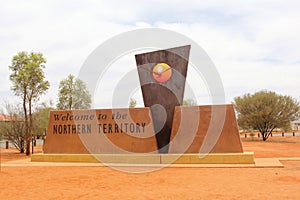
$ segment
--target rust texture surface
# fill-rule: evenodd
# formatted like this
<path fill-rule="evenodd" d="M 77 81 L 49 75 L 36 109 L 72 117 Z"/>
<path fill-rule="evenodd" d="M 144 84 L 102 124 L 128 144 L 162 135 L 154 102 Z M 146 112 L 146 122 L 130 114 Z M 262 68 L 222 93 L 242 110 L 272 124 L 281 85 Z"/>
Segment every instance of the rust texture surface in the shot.
<path fill-rule="evenodd" d="M 108 153 L 157 153 L 157 145 L 149 108 L 136 108 L 134 109 L 109 109 L 62 111 L 51 111 L 44 149 L 44 153 L 69 153 L 82 154 L 91 153 L 95 154 Z"/>
<path fill-rule="evenodd" d="M 158 146 L 160 153 L 167 153 L 169 144 L 175 106 L 182 105 L 187 71 L 190 45 L 179 47 L 136 55 L 136 60 L 143 98 L 145 107 L 150 107 L 156 136 Z M 155 75 L 153 72 L 154 67 L 160 63 L 164 63 L 170 66 L 172 71 L 171 77 L 165 82 L 159 82 L 155 79 Z"/>
<path fill-rule="evenodd" d="M 208 105 L 206 106 L 190 106 L 176 107 L 174 117 L 169 153 L 241 153 L 243 151 L 234 110 L 232 105 Z"/>

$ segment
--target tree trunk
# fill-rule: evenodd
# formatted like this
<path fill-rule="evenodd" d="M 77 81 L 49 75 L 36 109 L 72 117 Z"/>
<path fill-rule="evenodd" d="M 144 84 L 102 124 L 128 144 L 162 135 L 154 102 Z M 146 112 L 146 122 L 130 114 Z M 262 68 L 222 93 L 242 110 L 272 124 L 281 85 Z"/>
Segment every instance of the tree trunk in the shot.
<path fill-rule="evenodd" d="M 30 96 L 28 101 L 29 107 L 29 123 L 28 132 L 28 136 L 26 137 L 27 141 L 26 151 L 26 155 L 29 156 L 30 154 L 30 146 L 31 140 L 32 124 L 32 99 Z"/>
<path fill-rule="evenodd" d="M 30 140 L 29 129 L 28 118 L 26 104 L 26 98 L 27 94 L 28 93 L 24 92 L 23 105 L 25 120 L 25 133 L 26 149 L 26 155 L 29 156 L 30 154 Z"/>
<path fill-rule="evenodd" d="M 24 141 L 25 140 L 21 139 L 20 144 L 20 153 L 24 153 Z"/>
<path fill-rule="evenodd" d="M 260 130 L 262 137 L 263 141 L 266 141 L 267 140 L 266 133 L 267 132 L 261 131 Z"/>

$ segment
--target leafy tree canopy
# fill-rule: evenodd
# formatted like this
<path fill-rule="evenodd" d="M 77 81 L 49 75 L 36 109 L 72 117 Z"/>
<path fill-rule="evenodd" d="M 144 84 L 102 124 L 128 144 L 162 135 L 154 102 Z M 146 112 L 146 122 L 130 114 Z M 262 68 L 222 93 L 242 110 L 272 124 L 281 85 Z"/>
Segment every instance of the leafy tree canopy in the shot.
<path fill-rule="evenodd" d="M 43 70 L 45 67 L 46 60 L 42 54 L 33 52 L 29 53 L 24 51 L 19 53 L 13 57 L 11 66 L 8 68 L 13 72 L 9 77 L 13 84 L 12 89 L 16 95 L 22 97 L 23 113 L 25 120 L 25 127 L 26 149 L 26 155 L 30 155 L 30 146 L 31 132 L 33 125 L 32 112 L 33 102 L 39 100 L 39 97 L 47 91 L 49 87 L 49 82 L 45 80 L 44 72 Z"/>
<path fill-rule="evenodd" d="M 87 88 L 85 83 L 81 80 L 77 78 L 76 79 L 73 75 L 69 75 L 68 77 L 60 82 L 59 88 L 57 108 L 58 109 L 64 110 L 69 109 L 69 110 L 76 109 L 89 109 L 91 106 L 91 96 Z"/>
<path fill-rule="evenodd" d="M 129 105 L 130 108 L 132 108 L 136 107 L 137 103 L 136 99 L 132 98 L 130 98 Z"/>
<path fill-rule="evenodd" d="M 197 102 L 193 99 L 186 99 L 184 100 L 183 101 L 183 106 L 196 106 L 197 104 Z"/>
<path fill-rule="evenodd" d="M 235 107 L 237 113 L 238 119 L 238 123 L 241 128 L 248 129 L 250 128 L 261 132 L 263 140 L 266 141 L 272 132 L 276 128 L 285 128 L 290 125 L 290 122 L 298 118 L 300 109 L 299 104 L 296 100 L 289 96 L 278 95 L 274 92 L 268 91 L 261 91 L 254 94 L 246 94 L 240 97 L 235 97 L 233 103 Z"/>
<path fill-rule="evenodd" d="M 14 56 L 12 61 L 12 65 L 9 67 L 12 72 L 10 76 L 10 80 L 11 80 L 13 84 L 12 89 L 18 97 L 19 95 L 28 102 L 32 100 L 38 100 L 41 94 L 45 93 L 49 87 L 49 82 L 43 79 L 45 78 L 43 70 L 45 67 L 46 60 L 41 53 L 33 53 L 35 52 L 28 53 L 24 51 Z"/>
<path fill-rule="evenodd" d="M 47 103 L 43 103 L 36 108 L 34 113 L 33 114 L 33 120 L 34 124 L 33 125 L 33 130 L 32 130 L 34 135 L 43 135 L 48 127 L 48 123 L 50 111 L 56 109 L 52 107 L 52 105 L 51 101 L 49 106 Z"/>

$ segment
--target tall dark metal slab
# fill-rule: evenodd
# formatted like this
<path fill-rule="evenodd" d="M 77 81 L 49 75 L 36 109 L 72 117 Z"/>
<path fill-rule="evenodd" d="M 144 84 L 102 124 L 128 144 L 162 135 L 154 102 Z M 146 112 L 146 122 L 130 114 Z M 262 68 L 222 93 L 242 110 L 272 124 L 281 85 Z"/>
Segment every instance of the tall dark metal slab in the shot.
<path fill-rule="evenodd" d="M 157 143 L 160 153 L 168 153 L 173 118 L 175 106 L 182 105 L 184 93 L 190 48 L 190 45 L 185 46 L 162 50 L 141 54 L 135 55 L 138 71 L 143 97 L 145 107 L 150 107 L 155 130 Z"/>

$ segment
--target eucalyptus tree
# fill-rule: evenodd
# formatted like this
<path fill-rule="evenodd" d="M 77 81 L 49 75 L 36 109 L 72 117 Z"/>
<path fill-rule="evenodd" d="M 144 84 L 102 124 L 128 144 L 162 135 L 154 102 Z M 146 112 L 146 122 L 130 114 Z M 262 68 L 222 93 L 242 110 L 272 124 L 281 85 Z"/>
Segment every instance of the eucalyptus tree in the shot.
<path fill-rule="evenodd" d="M 33 52 L 29 53 L 24 51 L 19 53 L 13 57 L 11 66 L 8 67 L 12 72 L 9 78 L 13 84 L 12 89 L 14 93 L 22 99 L 23 110 L 24 114 L 25 126 L 26 148 L 26 155 L 30 155 L 30 145 L 31 133 L 33 125 L 32 113 L 33 103 L 38 100 L 42 94 L 46 93 L 50 85 L 48 81 L 45 78 L 44 71 L 46 60 L 42 54 Z"/>

